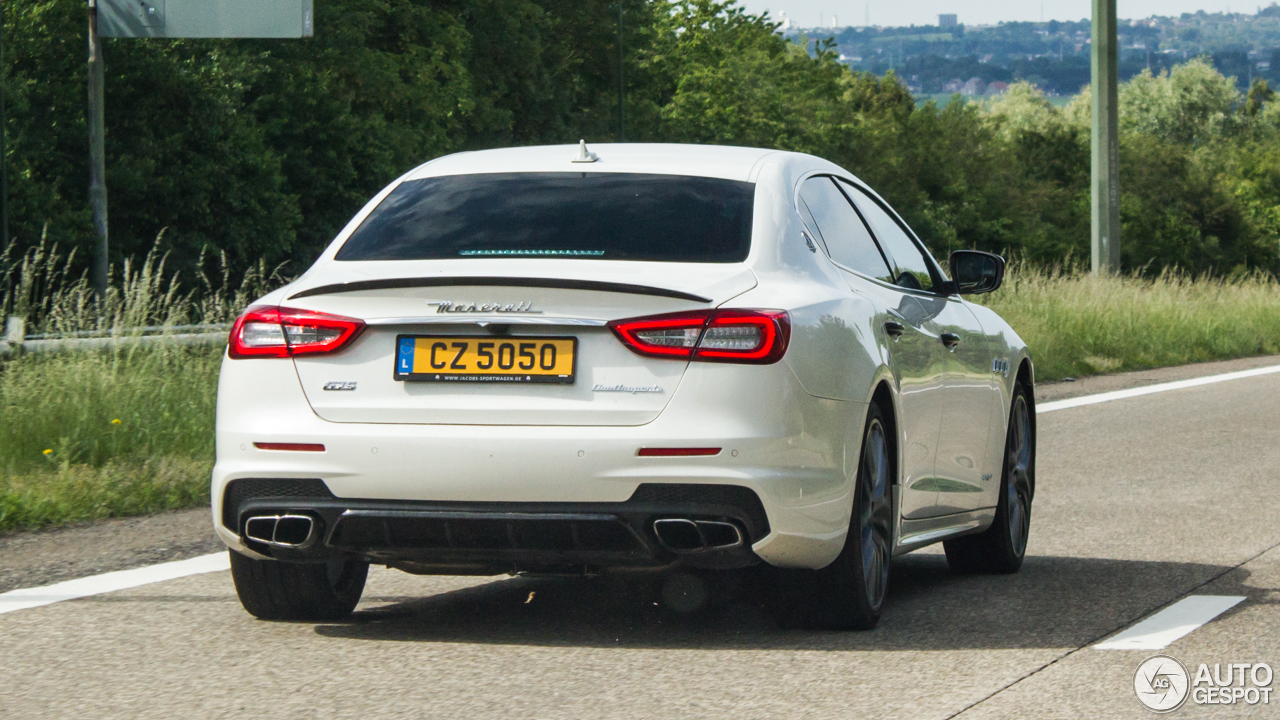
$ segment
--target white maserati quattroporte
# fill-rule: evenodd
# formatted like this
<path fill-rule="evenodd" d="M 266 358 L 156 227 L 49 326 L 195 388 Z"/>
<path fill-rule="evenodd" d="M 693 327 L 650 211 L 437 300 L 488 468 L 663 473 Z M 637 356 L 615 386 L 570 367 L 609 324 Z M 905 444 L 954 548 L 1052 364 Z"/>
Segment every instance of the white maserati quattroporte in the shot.
<path fill-rule="evenodd" d="M 810 623 L 827 628 L 871 628 L 882 613 L 891 558 L 940 541 L 955 570 L 1008 573 L 1020 568 L 1026 546 L 1034 487 L 1035 425 L 1032 365 L 1024 343 L 999 316 L 962 298 L 999 287 L 1005 261 L 973 250 L 952 253 L 947 275 L 892 207 L 850 173 L 815 156 L 757 149 L 679 145 L 580 145 L 463 152 L 426 163 L 392 183 L 362 209 L 302 277 L 254 302 L 235 323 L 219 379 L 212 506 L 217 532 L 230 548 L 234 581 L 245 609 L 263 619 L 331 619 L 353 611 L 371 562 L 417 574 L 598 573 L 618 569 L 733 569 L 760 563 L 808 571 L 786 573 Z"/>

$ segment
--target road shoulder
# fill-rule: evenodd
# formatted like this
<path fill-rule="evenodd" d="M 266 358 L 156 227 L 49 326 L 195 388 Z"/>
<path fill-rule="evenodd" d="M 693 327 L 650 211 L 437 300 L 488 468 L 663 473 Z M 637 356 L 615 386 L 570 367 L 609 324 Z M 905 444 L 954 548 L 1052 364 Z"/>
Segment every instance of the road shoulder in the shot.
<path fill-rule="evenodd" d="M 0 538 L 0 592 L 29 587 L 35 587 L 102 573 L 185 559 L 222 550 L 223 546 L 214 533 L 208 507 L 138 517 L 115 519 L 31 531 L 10 533 Z"/>
<path fill-rule="evenodd" d="M 1275 365 L 1280 365 L 1280 356 L 1261 356 L 1234 360 L 1218 361 L 1098 376 L 1078 378 L 1071 382 L 1059 381 L 1036 384 L 1036 401 L 1041 403 L 1134 388 L 1163 383 L 1215 375 Z"/>

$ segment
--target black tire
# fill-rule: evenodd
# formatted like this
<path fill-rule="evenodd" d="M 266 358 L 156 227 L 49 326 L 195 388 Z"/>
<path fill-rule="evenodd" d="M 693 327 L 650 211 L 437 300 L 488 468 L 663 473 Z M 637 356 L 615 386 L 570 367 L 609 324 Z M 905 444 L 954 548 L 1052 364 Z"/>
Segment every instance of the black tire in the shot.
<path fill-rule="evenodd" d="M 868 412 L 858 469 L 850 526 L 842 552 L 833 563 L 814 573 L 811 595 L 812 604 L 808 615 L 810 626 L 829 630 L 871 630 L 878 624 L 887 591 L 893 527 L 891 494 L 896 463 L 882 410 L 873 402 Z"/>
<path fill-rule="evenodd" d="M 265 620 L 295 620 L 318 621 L 343 619 L 352 613 L 363 591 L 369 566 L 367 562 L 351 559 L 338 559 L 323 563 L 292 563 L 269 560 L 256 560 L 234 551 L 230 551 L 232 575 L 238 596 L 245 610 L 255 617 Z"/>
<path fill-rule="evenodd" d="M 1035 448 L 1034 415 L 1028 394 L 1020 381 L 1014 387 L 997 511 L 992 526 L 982 533 L 943 542 L 949 567 L 955 572 L 1009 574 L 1019 571 L 1024 558 L 1030 526 L 1031 507 L 1034 491 Z"/>

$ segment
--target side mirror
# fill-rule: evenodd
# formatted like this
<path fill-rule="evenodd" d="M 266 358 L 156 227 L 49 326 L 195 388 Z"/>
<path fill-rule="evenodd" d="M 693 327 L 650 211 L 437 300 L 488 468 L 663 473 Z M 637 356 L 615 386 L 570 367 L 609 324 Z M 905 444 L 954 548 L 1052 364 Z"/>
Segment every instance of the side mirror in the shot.
<path fill-rule="evenodd" d="M 963 295 L 973 295 L 993 292 L 1001 286 L 1005 274 L 1006 262 L 1002 257 L 989 253 L 971 250 L 958 250 L 950 254 L 950 267 L 954 292 Z"/>

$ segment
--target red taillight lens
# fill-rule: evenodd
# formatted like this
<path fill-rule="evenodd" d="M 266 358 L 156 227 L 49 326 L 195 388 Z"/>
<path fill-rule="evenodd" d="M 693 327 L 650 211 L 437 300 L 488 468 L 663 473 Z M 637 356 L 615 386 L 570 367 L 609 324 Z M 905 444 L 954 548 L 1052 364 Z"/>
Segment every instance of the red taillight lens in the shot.
<path fill-rule="evenodd" d="M 335 352 L 348 344 L 366 327 L 361 320 L 318 312 L 278 307 L 259 306 L 249 308 L 235 322 L 229 339 L 229 356 L 233 358 L 270 357 L 284 357 L 307 354 Z"/>
<path fill-rule="evenodd" d="M 789 317 L 786 312 L 769 310 L 720 310 L 713 315 L 704 333 L 695 355 L 695 359 L 704 361 L 770 364 L 779 361 L 785 353 L 789 343 L 790 328 Z"/>
<path fill-rule="evenodd" d="M 610 322 L 609 326 L 618 337 L 631 349 L 641 355 L 686 359 L 691 358 L 701 334 L 711 313 L 706 310 Z"/>
<path fill-rule="evenodd" d="M 720 362 L 767 364 L 776 362 L 783 357 L 789 344 L 790 328 L 787 312 L 774 310 L 745 310 L 733 309 L 680 313 L 610 322 L 609 327 L 632 351 L 645 356 Z"/>

